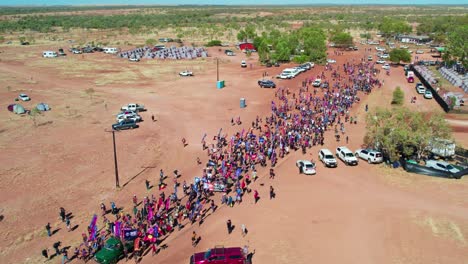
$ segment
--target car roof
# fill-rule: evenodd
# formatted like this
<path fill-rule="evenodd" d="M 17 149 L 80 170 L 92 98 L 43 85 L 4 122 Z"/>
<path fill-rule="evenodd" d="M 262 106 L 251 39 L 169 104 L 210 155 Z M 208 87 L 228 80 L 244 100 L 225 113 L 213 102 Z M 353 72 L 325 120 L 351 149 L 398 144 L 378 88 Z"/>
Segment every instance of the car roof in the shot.
<path fill-rule="evenodd" d="M 320 151 L 325 153 L 323 154 L 332 154 L 333 155 L 331 151 L 328 149 L 321 149 Z"/>

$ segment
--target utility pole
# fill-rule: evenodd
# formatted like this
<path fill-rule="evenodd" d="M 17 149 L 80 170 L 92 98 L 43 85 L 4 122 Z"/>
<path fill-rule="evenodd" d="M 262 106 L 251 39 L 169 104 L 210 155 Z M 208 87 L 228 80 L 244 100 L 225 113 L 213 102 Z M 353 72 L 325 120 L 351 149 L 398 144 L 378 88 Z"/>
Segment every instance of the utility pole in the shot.
<path fill-rule="evenodd" d="M 117 131 L 113 130 L 111 131 L 105 130 L 105 132 L 109 132 L 112 133 L 113 145 L 114 158 L 115 174 L 115 178 L 116 188 L 120 188 L 119 179 L 118 170 L 118 166 L 116 150 L 115 136 L 115 132 Z"/>
<path fill-rule="evenodd" d="M 219 81 L 219 60 L 217 56 L 216 60 L 217 72 L 217 81 Z"/>

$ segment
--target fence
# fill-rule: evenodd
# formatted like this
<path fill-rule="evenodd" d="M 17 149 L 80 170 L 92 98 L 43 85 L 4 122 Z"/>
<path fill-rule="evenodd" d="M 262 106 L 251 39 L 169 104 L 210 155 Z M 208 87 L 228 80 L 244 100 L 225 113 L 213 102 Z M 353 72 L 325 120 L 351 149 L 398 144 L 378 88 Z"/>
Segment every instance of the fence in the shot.
<path fill-rule="evenodd" d="M 410 65 L 410 68 L 420 80 L 423 85 L 428 89 L 430 90 L 433 96 L 433 97 L 442 108 L 445 112 L 447 112 L 451 111 L 450 107 L 449 106 L 445 100 L 439 95 L 429 82 L 427 82 L 425 78 L 414 68 L 414 65 Z"/>

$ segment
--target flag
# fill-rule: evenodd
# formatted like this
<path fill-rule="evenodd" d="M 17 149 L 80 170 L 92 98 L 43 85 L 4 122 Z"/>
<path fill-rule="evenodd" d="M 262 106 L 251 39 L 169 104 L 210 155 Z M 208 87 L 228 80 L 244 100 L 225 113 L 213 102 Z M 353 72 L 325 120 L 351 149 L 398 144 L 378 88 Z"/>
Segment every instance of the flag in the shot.
<path fill-rule="evenodd" d="M 95 239 L 97 231 L 97 215 L 95 214 L 93 215 L 89 228 L 90 226 L 90 239 L 93 240 Z"/>

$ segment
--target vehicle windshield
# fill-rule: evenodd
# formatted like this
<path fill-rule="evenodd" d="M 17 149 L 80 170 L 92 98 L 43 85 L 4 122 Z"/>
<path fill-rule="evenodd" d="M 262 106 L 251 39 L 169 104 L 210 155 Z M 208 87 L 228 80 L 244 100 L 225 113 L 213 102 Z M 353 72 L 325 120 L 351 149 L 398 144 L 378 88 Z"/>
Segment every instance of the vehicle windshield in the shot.
<path fill-rule="evenodd" d="M 325 158 L 328 159 L 333 159 L 334 158 L 333 155 L 325 155 Z"/>
<path fill-rule="evenodd" d="M 118 248 L 118 244 L 106 244 L 105 247 L 105 249 L 110 250 L 114 250 Z"/>
<path fill-rule="evenodd" d="M 345 156 L 348 157 L 353 157 L 355 156 L 351 153 L 346 153 Z"/>
<path fill-rule="evenodd" d="M 312 164 L 307 164 L 304 166 L 308 169 L 313 169 L 314 167 L 314 165 Z"/>
<path fill-rule="evenodd" d="M 448 165 L 445 167 L 449 170 L 456 169 L 455 167 L 449 164 L 450 165 Z"/>

